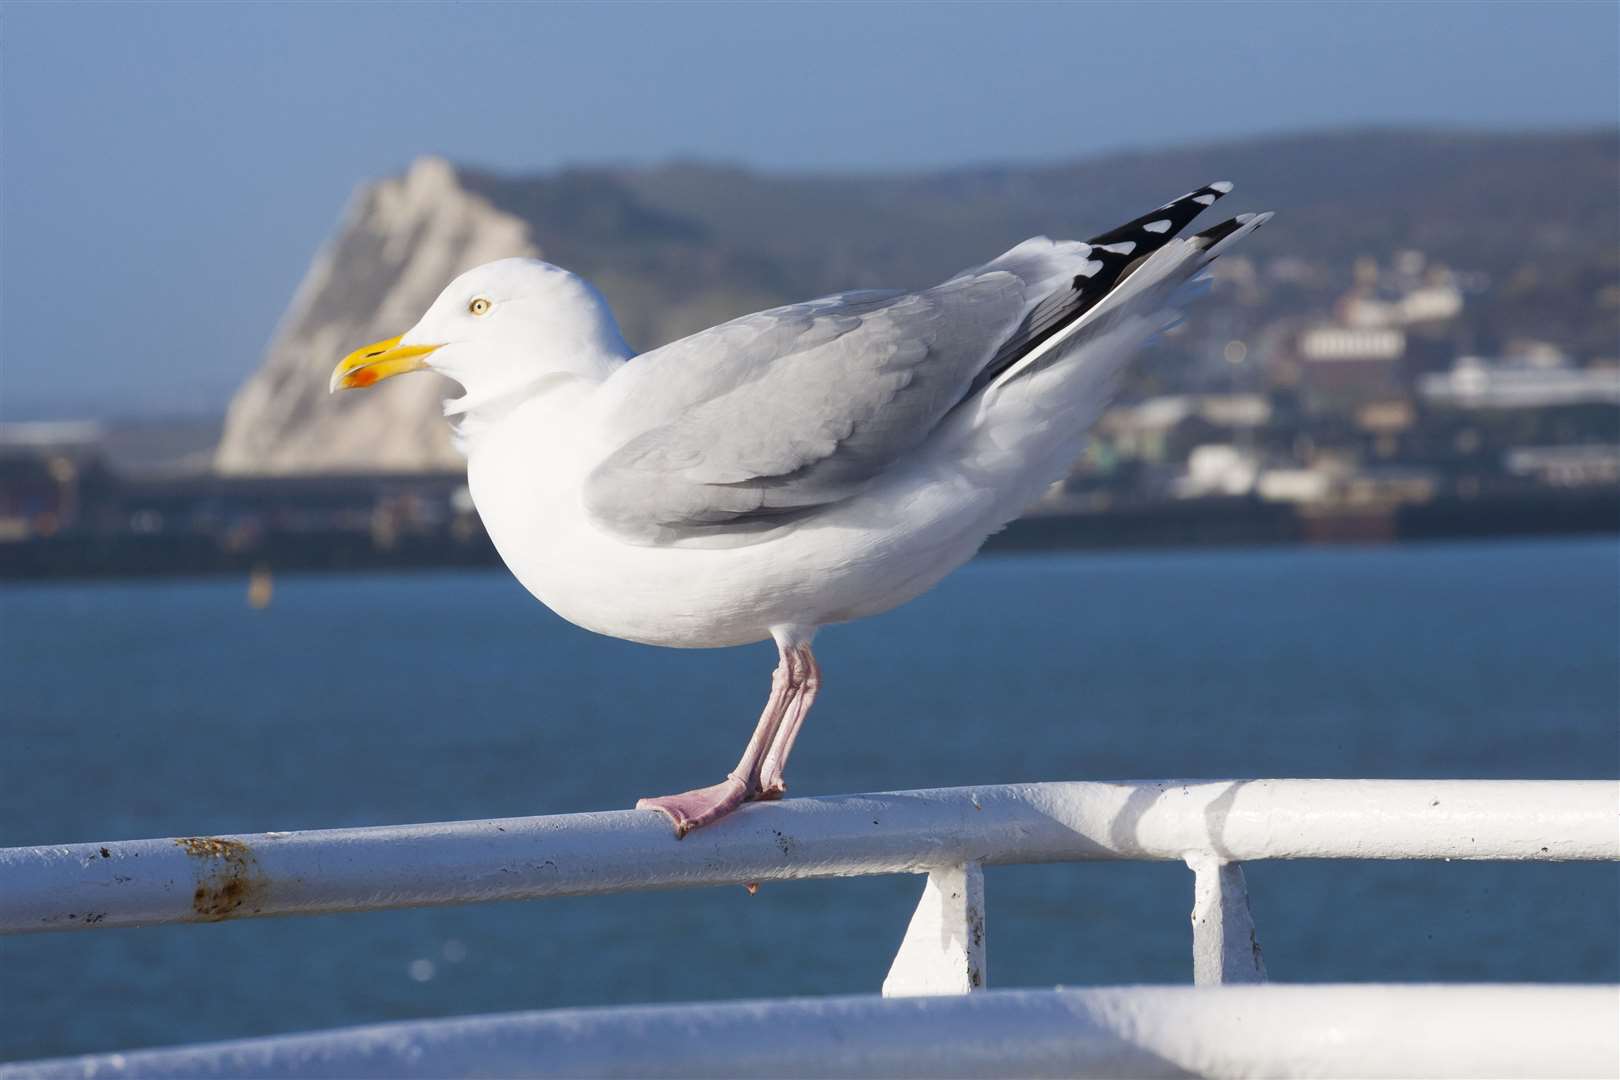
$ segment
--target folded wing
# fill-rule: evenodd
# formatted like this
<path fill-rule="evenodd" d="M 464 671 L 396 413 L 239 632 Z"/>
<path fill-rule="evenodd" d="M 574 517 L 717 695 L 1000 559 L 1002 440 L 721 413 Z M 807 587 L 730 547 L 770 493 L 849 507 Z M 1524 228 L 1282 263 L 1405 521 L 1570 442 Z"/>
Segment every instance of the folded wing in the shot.
<path fill-rule="evenodd" d="M 924 291 L 846 293 L 748 315 L 654 350 L 627 363 L 605 386 L 608 454 L 588 477 L 583 492 L 586 510 L 598 524 L 635 543 L 740 544 L 855 493 L 928 439 L 948 413 L 1078 320 L 1230 185 L 1210 185 L 1089 243 L 1034 238 L 990 262 Z"/>
<path fill-rule="evenodd" d="M 1010 272 L 990 271 L 919 292 L 844 294 L 749 315 L 632 359 L 609 385 L 611 439 L 622 442 L 586 480 L 585 507 L 598 523 L 641 543 L 664 543 L 722 533 L 740 542 L 818 507 L 846 498 L 928 437 L 943 416 L 961 399 L 988 357 L 1025 314 L 1027 285 Z"/>

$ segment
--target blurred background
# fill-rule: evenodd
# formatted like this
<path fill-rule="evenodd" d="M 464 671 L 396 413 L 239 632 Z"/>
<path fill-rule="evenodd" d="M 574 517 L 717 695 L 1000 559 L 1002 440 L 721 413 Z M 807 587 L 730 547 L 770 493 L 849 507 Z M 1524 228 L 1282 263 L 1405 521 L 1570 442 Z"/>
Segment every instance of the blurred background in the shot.
<path fill-rule="evenodd" d="M 794 757 L 794 794 L 1053 779 L 1258 776 L 1614 778 L 1620 769 L 1620 15 L 1615 4 L 81 4 L 7 4 L 0 26 L 0 845 L 36 844 L 611 809 L 714 779 L 751 730 L 775 656 L 767 646 L 689 654 L 635 646 L 568 627 L 501 569 L 474 512 L 438 404 L 454 387 L 426 374 L 362 395 L 327 396 L 331 365 L 354 346 L 403 331 L 458 272 L 494 258 L 534 253 L 591 277 L 641 349 L 762 307 L 848 288 L 926 286 L 1037 233 L 1083 239 L 1215 178 L 1238 184 L 1221 210 L 1278 210 L 1278 220 L 1217 264 L 1215 292 L 1143 356 L 1073 472 L 964 570 L 906 609 L 822 635 L 825 696 Z M 0 1059 L 125 1048 L 410 1017 L 552 1006 L 875 990 L 921 885 L 880 879 L 218 925 L 0 941 Z M 1280 980 L 1620 980 L 1620 877 L 1612 866 L 1296 864 L 1248 870 L 1270 972 Z M 1190 877 L 1180 866 L 998 868 L 988 878 L 993 985 L 1187 981 Z"/>

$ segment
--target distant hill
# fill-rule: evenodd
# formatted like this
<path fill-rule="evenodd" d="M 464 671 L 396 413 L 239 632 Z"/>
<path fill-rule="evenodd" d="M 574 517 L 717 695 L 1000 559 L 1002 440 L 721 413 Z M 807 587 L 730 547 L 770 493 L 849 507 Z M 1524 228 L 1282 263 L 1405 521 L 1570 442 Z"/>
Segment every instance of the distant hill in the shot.
<path fill-rule="evenodd" d="M 234 400 L 215 464 L 226 472 L 459 468 L 437 411 L 449 387 L 430 377 L 399 381 L 372 393 L 325 396 L 330 366 L 347 347 L 406 329 L 455 272 L 502 255 L 536 253 L 593 279 L 611 302 L 632 345 L 644 349 L 750 310 L 847 288 L 925 286 L 1037 233 L 1083 239 L 1209 179 L 1232 179 L 1239 189 L 1221 209 L 1276 209 L 1280 218 L 1244 249 L 1257 265 L 1286 256 L 1316 268 L 1315 284 L 1287 302 L 1321 304 L 1348 285 L 1354 259 L 1413 249 L 1477 279 L 1489 302 L 1475 305 L 1480 348 L 1517 335 L 1552 340 L 1578 356 L 1615 353 L 1620 329 L 1620 136 L 1613 131 L 1530 135 L 1408 131 L 1363 131 L 1271 137 L 1158 151 L 1119 153 L 1064 164 L 989 166 L 900 175 L 794 175 L 685 162 L 654 168 L 583 168 L 519 178 L 424 158 L 402 176 L 362 188 L 301 287 L 262 366 Z"/>

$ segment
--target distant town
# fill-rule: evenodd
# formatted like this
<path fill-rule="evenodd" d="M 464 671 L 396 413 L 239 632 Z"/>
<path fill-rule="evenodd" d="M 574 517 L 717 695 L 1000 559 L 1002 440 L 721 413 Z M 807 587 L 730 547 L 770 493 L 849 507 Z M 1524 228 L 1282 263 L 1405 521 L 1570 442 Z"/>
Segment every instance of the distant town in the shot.
<path fill-rule="evenodd" d="M 1026 517 L 992 542 L 992 549 L 1302 542 L 1381 542 L 1421 538 L 1620 531 L 1620 358 L 1570 355 L 1553 341 L 1512 339 L 1490 356 L 1474 352 L 1470 304 L 1485 285 L 1411 250 L 1380 261 L 1360 259 L 1350 269 L 1350 285 L 1327 310 L 1298 311 L 1299 285 L 1324 271 L 1293 258 L 1256 262 L 1239 256 L 1218 262 L 1220 298 L 1151 353 L 1136 388 L 1177 372 L 1175 392 L 1137 394 L 1106 412 L 1083 459 Z M 129 434 L 101 424 L 51 422 L 0 425 L 0 574 L 10 578 L 477 565 L 496 561 L 460 476 L 455 472 L 234 476 L 209 469 L 207 447 L 131 445 Z M 1610 285 L 1594 302 L 1620 307 L 1620 289 Z"/>
<path fill-rule="evenodd" d="M 1403 509 L 1435 504 L 1528 505 L 1564 500 L 1612 506 L 1620 489 L 1620 357 L 1569 355 L 1558 342 L 1514 337 L 1484 356 L 1473 348 L 1484 336 L 1469 308 L 1490 283 L 1453 270 L 1409 249 L 1381 263 L 1367 257 L 1354 262 L 1350 286 L 1324 310 L 1290 310 L 1291 285 L 1322 273 L 1307 263 L 1281 257 L 1261 266 L 1239 256 L 1216 264 L 1225 302 L 1175 349 L 1192 388 L 1114 406 L 1099 423 L 1090 449 L 1066 483 L 1047 498 L 1051 508 L 1101 511 L 1114 506 L 1227 498 L 1286 505 L 1315 518 L 1382 518 L 1394 525 Z M 1592 298 L 1594 308 L 1620 308 L 1620 287 L 1610 285 Z"/>

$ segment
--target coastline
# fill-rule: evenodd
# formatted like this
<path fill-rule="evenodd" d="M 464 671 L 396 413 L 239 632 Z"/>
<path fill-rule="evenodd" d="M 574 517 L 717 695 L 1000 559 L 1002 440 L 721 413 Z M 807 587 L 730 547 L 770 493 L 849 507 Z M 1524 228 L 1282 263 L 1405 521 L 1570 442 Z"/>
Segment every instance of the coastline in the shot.
<path fill-rule="evenodd" d="M 1151 502 L 1099 511 L 1039 510 L 1022 517 L 988 540 L 983 553 L 993 555 L 1068 550 L 1098 551 L 1176 548 L 1394 544 L 1548 536 L 1610 535 L 1620 540 L 1620 491 L 1550 492 L 1474 499 L 1440 498 L 1421 503 L 1332 506 L 1268 502 L 1243 497 Z M 141 533 L 79 530 L 0 543 L 0 582 L 118 578 L 235 576 L 256 572 L 342 572 L 497 567 L 500 560 L 474 517 L 464 514 L 431 527 L 399 528 L 373 520 L 362 526 L 299 528 L 296 523 L 257 523 L 251 528 Z"/>

